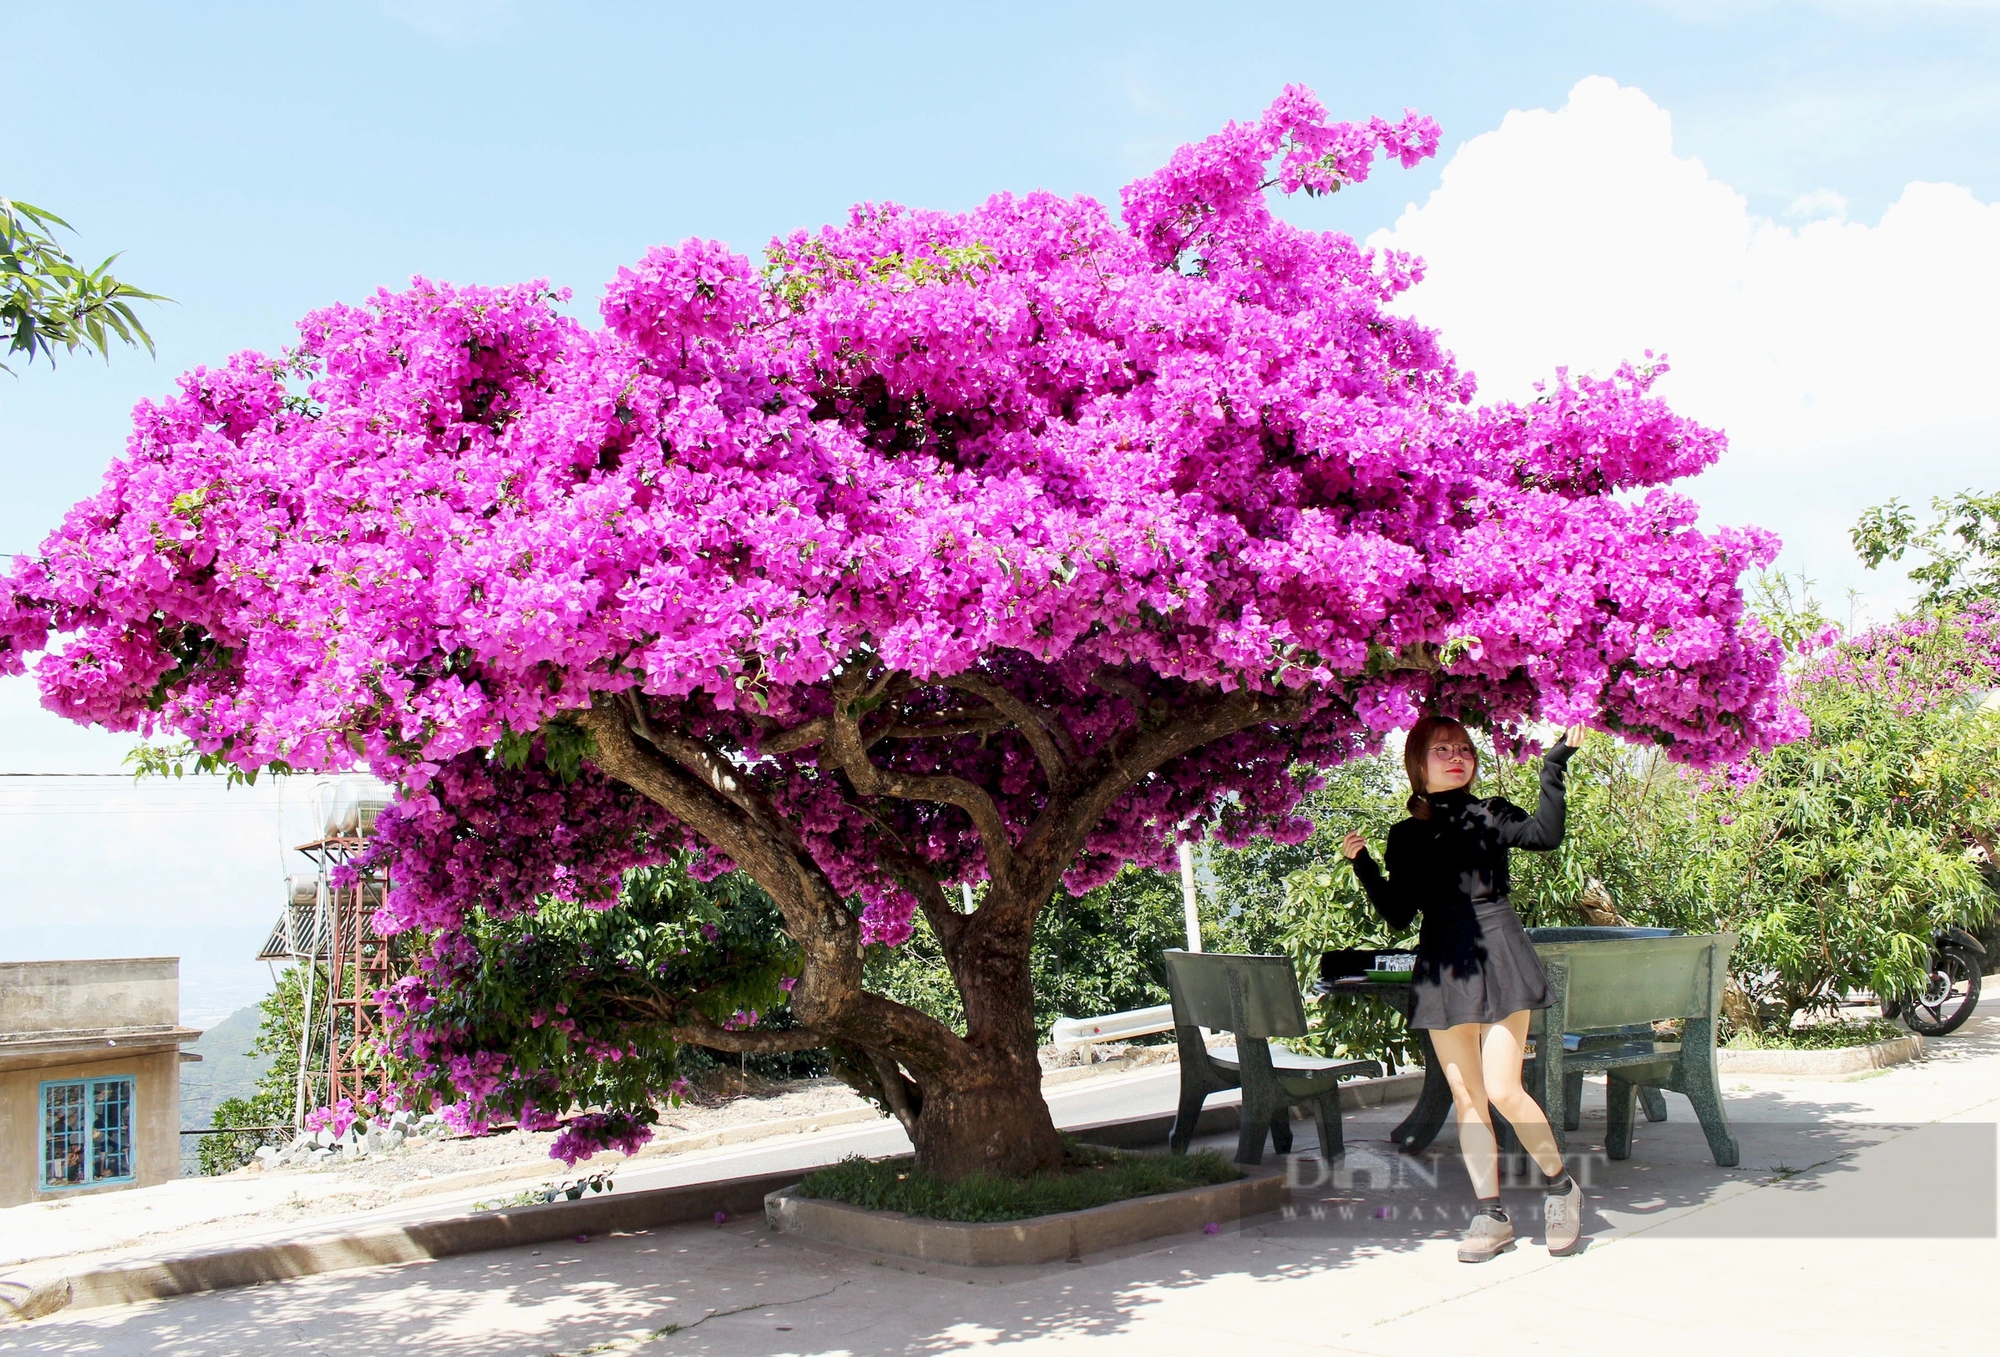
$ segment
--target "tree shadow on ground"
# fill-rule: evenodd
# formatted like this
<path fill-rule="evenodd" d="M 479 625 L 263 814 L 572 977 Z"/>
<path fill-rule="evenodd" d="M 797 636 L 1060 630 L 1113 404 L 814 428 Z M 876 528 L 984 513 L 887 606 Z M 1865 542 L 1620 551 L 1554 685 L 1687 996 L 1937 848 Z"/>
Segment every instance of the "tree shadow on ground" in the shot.
<path fill-rule="evenodd" d="M 74 1313 L 0 1331 L 0 1352 L 234 1357 L 238 1354 L 419 1352 L 435 1357 L 499 1354 L 828 1352 L 926 1354 L 1048 1340 L 1128 1339 L 1182 1294 L 1204 1288 L 1204 1312 L 1227 1316 L 1216 1343 L 1295 1331 L 1301 1307 L 1325 1308 L 1328 1340 L 1420 1298 L 1436 1300 L 1487 1285 L 1496 1274 L 1452 1261 L 1471 1204 L 1449 1125 L 1430 1155 L 1406 1158 L 1386 1138 L 1402 1106 L 1351 1116 L 1348 1155 L 1330 1167 L 1319 1162 L 1309 1123 L 1299 1125 L 1288 1211 L 1066 1265 L 976 1271 L 885 1260 L 769 1234 L 758 1220 L 681 1227 L 291 1281 L 123 1308 Z M 1631 1159 L 1604 1158 L 1602 1086 L 1587 1088 L 1584 1123 L 1569 1138 L 1573 1165 L 1588 1187 L 1586 1233 L 1598 1241 L 1651 1230 L 1683 1236 L 1892 1238 L 1993 1231 L 1994 1128 L 1991 1124 L 1869 1123 L 1867 1107 L 1835 1084 L 1728 1091 L 1727 1106 L 1743 1155 L 1734 1171 L 1717 1168 L 1686 1100 L 1669 1094 L 1669 1121 L 1639 1124 Z M 1869 1153 L 1909 1135 L 1934 1139 L 1921 1157 L 1931 1192 L 1913 1192 Z M 1506 1193 L 1529 1264 L 1540 1265 L 1539 1190 L 1523 1176 Z M 1856 1212 L 1851 1191 L 1834 1211 L 1813 1209 L 1813 1197 L 1862 1173 L 1882 1210 Z M 2000 1053 L 2000 1019 L 1981 1015 L 1958 1042 L 1967 1055 Z M 1939 1180 L 1965 1188 L 1955 1196 L 1980 1209 L 1939 1214 Z"/>

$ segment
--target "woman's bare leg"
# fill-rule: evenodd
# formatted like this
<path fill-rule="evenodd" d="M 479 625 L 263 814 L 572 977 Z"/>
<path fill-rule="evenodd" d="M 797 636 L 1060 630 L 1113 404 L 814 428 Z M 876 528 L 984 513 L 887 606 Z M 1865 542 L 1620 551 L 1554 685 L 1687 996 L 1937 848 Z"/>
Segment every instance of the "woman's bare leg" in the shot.
<path fill-rule="evenodd" d="M 1456 1110 L 1461 1152 L 1476 1197 L 1485 1202 L 1497 1199 L 1499 1191 L 1496 1141 L 1483 1072 L 1481 1024 L 1464 1024 L 1431 1031 L 1432 1046 L 1451 1090 Z"/>
<path fill-rule="evenodd" d="M 1524 1148 L 1548 1178 L 1556 1178 L 1563 1172 L 1563 1161 L 1546 1114 L 1522 1086 L 1521 1075 L 1529 1013 L 1522 1010 L 1510 1015 L 1500 1023 L 1484 1026 L 1481 1037 L 1481 1072 L 1484 1089 L 1492 1107 L 1507 1119 Z"/>

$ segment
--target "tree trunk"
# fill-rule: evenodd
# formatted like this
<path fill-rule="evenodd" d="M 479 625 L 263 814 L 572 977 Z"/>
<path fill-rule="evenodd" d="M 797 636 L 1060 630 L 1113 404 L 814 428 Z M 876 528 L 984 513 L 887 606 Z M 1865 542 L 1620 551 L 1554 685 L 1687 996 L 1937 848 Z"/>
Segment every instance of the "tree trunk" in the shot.
<path fill-rule="evenodd" d="M 920 1080 L 924 1098 L 914 1133 L 918 1166 L 946 1178 L 979 1172 L 1015 1178 L 1059 1168 L 1062 1148 L 1041 1090 L 1041 1071 L 1036 1040 L 1031 969 L 1033 926 L 1038 910 L 1025 900 L 1011 899 L 1000 887 L 990 885 L 987 901 L 941 941 L 966 1013 L 966 1059 Z"/>
<path fill-rule="evenodd" d="M 1015 1071 L 996 1072 L 999 1077 L 941 1080 L 925 1089 L 914 1138 L 917 1167 L 940 1177 L 959 1178 L 981 1173 L 996 1177 L 1019 1178 L 1056 1169 L 1061 1164 L 1061 1146 L 1046 1102 L 1040 1093 L 1038 1069 L 1026 1080 Z"/>

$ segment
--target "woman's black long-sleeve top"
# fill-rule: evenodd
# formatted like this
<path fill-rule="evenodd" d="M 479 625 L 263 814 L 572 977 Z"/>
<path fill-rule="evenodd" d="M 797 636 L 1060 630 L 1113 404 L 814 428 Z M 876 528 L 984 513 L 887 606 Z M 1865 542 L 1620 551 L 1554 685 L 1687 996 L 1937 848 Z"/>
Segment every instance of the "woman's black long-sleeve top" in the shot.
<path fill-rule="evenodd" d="M 1387 875 L 1365 849 L 1352 864 L 1374 907 L 1393 928 L 1404 929 L 1421 912 L 1418 956 L 1444 962 L 1472 949 L 1479 935 L 1474 913 L 1475 906 L 1509 899 L 1508 849 L 1547 851 L 1561 844 L 1565 826 L 1565 766 L 1575 749 L 1560 741 L 1543 757 L 1539 801 L 1532 815 L 1502 797 L 1476 799 L 1463 789 L 1430 795 L 1431 817 L 1403 819 L 1390 829 L 1386 849 Z"/>

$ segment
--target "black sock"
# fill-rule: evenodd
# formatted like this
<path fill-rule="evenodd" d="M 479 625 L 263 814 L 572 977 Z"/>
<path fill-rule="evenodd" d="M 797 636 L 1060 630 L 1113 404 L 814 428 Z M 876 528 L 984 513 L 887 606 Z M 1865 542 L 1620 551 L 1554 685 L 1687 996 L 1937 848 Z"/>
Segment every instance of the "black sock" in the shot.
<path fill-rule="evenodd" d="M 1554 1194 L 1567 1193 L 1570 1189 L 1572 1180 L 1566 1169 L 1559 1176 L 1549 1180 L 1545 1189 L 1547 1193 Z"/>
<path fill-rule="evenodd" d="M 1509 1222 L 1509 1217 L 1497 1200 L 1482 1203 L 1479 1213 L 1502 1223 Z"/>

